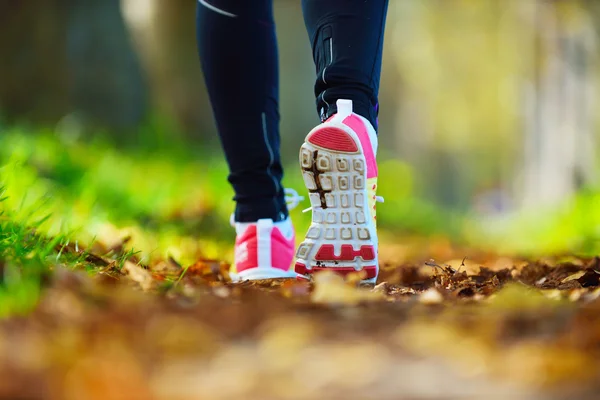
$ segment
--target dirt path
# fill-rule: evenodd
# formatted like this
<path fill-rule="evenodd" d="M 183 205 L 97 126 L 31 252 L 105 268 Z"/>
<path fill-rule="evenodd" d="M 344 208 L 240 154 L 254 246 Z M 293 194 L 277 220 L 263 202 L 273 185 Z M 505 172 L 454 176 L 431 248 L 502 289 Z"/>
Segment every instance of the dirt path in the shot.
<path fill-rule="evenodd" d="M 310 283 L 292 280 L 233 285 L 227 281 L 226 264 L 203 260 L 186 269 L 167 259 L 145 268 L 128 261 L 120 271 L 110 263 L 93 276 L 57 267 L 34 314 L 0 323 L 0 399 L 172 399 L 528 399 L 597 398 L 600 357 L 600 260 L 569 258 L 528 261 L 479 255 L 480 262 L 455 258 L 447 264 L 421 260 L 385 263 L 377 287 L 362 287 L 325 272 Z"/>

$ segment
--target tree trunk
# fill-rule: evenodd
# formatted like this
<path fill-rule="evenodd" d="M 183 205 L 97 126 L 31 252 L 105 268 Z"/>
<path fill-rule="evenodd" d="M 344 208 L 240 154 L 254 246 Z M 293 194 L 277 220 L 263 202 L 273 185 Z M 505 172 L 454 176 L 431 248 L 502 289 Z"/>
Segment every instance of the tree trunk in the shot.
<path fill-rule="evenodd" d="M 195 25 L 195 12 L 196 2 L 187 0 L 121 0 L 128 24 L 131 28 L 145 70 L 149 76 L 150 94 L 152 105 L 160 118 L 164 118 L 178 130 L 187 134 L 188 138 L 196 139 L 205 138 L 207 133 L 215 130 L 211 109 L 198 58 Z"/>
<path fill-rule="evenodd" d="M 68 96 L 65 89 L 68 81 L 65 55 L 66 21 L 66 6 L 59 0 L 31 0 L 27 1 L 11 0 L 9 1 L 0 1 L 0 114 L 11 123 L 24 120 L 42 123 L 55 122 L 68 111 Z"/>
<path fill-rule="evenodd" d="M 593 47 L 590 42 L 593 37 L 592 31 L 587 24 L 588 20 L 583 18 L 575 29 L 573 25 L 567 26 L 552 4 L 539 2 L 528 11 L 535 13 L 535 29 L 538 35 L 538 59 L 543 60 L 536 68 L 537 80 L 529 85 L 526 112 L 528 122 L 525 131 L 524 154 L 524 176 L 521 200 L 522 205 L 526 207 L 551 206 L 558 204 L 567 199 L 582 185 L 593 184 L 595 179 L 593 171 L 595 142 L 592 130 L 592 116 L 590 112 L 593 97 L 588 88 L 593 87 L 589 64 Z"/>
<path fill-rule="evenodd" d="M 145 115 L 145 92 L 140 69 L 121 15 L 119 0 L 88 1 L 82 0 L 32 0 L 24 1 L 13 0 L 0 2 L 0 112 L 10 121 L 28 120 L 35 123 L 50 124 L 55 123 L 71 112 L 75 112 L 87 122 L 96 127 L 118 130 L 135 127 Z"/>
<path fill-rule="evenodd" d="M 121 12 L 119 0 L 88 1 L 84 0 L 70 0 L 67 42 L 67 54 L 70 73 L 70 91 L 73 110 L 90 123 L 97 126 L 124 129 L 135 128 L 145 116 L 146 109 L 145 104 L 146 95 L 143 82 L 141 69 L 131 43 Z"/>

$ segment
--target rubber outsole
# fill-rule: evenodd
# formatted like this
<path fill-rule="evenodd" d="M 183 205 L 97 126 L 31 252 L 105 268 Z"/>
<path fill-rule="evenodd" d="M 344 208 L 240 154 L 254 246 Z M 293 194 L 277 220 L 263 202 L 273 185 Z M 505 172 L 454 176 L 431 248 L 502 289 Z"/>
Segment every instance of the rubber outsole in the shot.
<path fill-rule="evenodd" d="M 329 270 L 345 275 L 354 272 L 364 271 L 366 283 L 375 283 L 378 273 L 377 244 L 376 228 L 373 223 L 369 209 L 366 170 L 366 162 L 360 141 L 350 128 L 331 123 L 325 123 L 310 132 L 300 150 L 300 164 L 305 185 L 309 192 L 313 215 L 312 222 L 305 239 L 297 249 L 295 271 L 302 275 L 324 270 Z"/>

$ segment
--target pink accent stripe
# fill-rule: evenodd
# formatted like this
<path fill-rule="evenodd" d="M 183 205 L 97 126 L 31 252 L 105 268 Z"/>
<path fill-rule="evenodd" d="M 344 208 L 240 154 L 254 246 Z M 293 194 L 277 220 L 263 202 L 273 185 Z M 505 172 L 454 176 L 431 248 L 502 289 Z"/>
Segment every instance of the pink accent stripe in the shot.
<path fill-rule="evenodd" d="M 236 238 L 235 245 L 236 250 L 235 259 L 237 273 L 250 269 L 258 267 L 259 260 L 258 253 L 259 249 L 258 242 L 258 233 L 257 225 L 250 225 L 242 235 Z M 271 247 L 271 265 L 263 265 L 260 267 L 271 267 L 285 271 L 289 270 L 294 255 L 295 235 L 289 239 L 284 236 L 278 228 L 274 227 L 270 233 Z M 245 246 L 245 250 L 240 251 L 240 246 Z M 240 260 L 238 256 L 244 257 Z"/>
<path fill-rule="evenodd" d="M 257 266 L 258 260 L 257 231 L 256 224 L 248 227 L 242 235 L 236 238 L 235 246 L 236 250 L 235 259 L 236 269 L 238 273 Z M 241 259 L 238 258 L 238 248 L 240 247 L 245 243 L 246 248 L 245 251 L 245 256 Z"/>
<path fill-rule="evenodd" d="M 319 249 L 315 256 L 315 260 L 322 261 L 326 261 L 330 260 L 335 261 L 353 261 L 357 257 L 361 257 L 365 260 L 375 260 L 375 253 L 374 246 L 370 245 L 365 245 L 361 246 L 360 250 L 355 250 L 352 244 L 345 244 L 341 245 L 340 257 L 335 255 L 334 245 L 330 244 L 324 244 Z"/>
<path fill-rule="evenodd" d="M 295 272 L 300 273 L 298 274 L 306 275 L 308 271 L 305 264 L 304 264 L 300 262 L 296 262 L 295 267 Z"/>
<path fill-rule="evenodd" d="M 295 234 L 292 238 L 288 239 L 284 236 L 278 228 L 274 227 L 271 234 L 271 253 L 272 267 L 278 269 L 285 271 L 289 270 L 292 261 L 294 257 L 295 243 Z"/>
<path fill-rule="evenodd" d="M 350 135 L 340 128 L 330 127 L 324 127 L 317 130 L 307 138 L 308 142 L 323 148 L 337 151 L 353 153 L 358 152 L 358 147 L 357 145 Z"/>
<path fill-rule="evenodd" d="M 368 131 L 363 122 L 359 117 L 354 114 L 344 119 L 343 123 L 352 129 L 357 134 L 362 146 L 367 166 L 367 179 L 379 176 L 378 175 L 378 170 L 376 160 L 370 140 Z"/>

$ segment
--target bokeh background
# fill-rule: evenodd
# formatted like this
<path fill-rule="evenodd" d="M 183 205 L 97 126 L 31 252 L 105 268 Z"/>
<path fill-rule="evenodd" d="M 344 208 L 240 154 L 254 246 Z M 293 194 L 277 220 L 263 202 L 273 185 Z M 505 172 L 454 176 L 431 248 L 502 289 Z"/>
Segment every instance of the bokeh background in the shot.
<path fill-rule="evenodd" d="M 390 0 L 381 88 L 380 134 L 381 194 L 387 199 L 378 212 L 386 240 L 393 242 L 402 235 L 441 236 L 503 251 L 597 252 L 600 248 L 600 198 L 598 190 L 598 118 L 600 3 L 592 0 Z M 8 206 L 20 211 L 42 199 L 50 214 L 48 231 L 74 230 L 74 234 L 89 239 L 122 231 L 155 232 L 154 238 L 133 240 L 138 247 L 152 251 L 167 237 L 178 237 L 166 246 L 174 254 L 187 254 L 200 237 L 205 254 L 218 253 L 209 243 L 232 240 L 226 221 L 234 206 L 196 51 L 194 0 L 27 0 L 0 0 L 0 156 L 3 186 L 9 191 Z M 298 0 L 274 0 L 279 39 L 281 78 L 282 151 L 288 167 L 285 184 L 302 192 L 300 174 L 294 167 L 303 137 L 318 121 L 313 98 L 314 67 Z M 306 227 L 309 216 L 297 213 L 300 231 Z"/>

